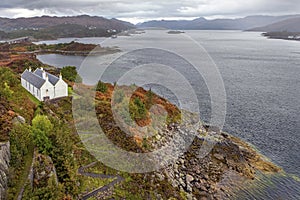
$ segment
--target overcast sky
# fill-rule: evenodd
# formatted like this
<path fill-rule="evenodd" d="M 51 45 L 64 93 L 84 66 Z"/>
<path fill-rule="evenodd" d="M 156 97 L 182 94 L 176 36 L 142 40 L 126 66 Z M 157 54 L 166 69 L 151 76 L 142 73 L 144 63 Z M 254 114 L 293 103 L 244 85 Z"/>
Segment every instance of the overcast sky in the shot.
<path fill-rule="evenodd" d="M 65 16 L 86 14 L 90 15 L 103 16 L 109 18 L 116 18 L 126 20 L 135 23 L 153 19 L 191 19 L 199 17 L 214 18 L 231 18 L 257 14 L 279 15 L 284 14 L 296 14 L 300 13 L 300 4 L 299 0 L 1 0 L 0 5 L 0 16 L 13 18 L 22 17 L 27 17 L 47 15 L 54 16 Z"/>

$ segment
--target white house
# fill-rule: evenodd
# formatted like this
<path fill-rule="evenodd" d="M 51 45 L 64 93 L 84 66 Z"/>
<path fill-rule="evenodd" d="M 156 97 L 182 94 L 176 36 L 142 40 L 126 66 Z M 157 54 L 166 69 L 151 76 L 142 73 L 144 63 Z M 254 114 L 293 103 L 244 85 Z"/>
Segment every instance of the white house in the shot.
<path fill-rule="evenodd" d="M 22 73 L 21 78 L 21 82 L 22 86 L 34 96 L 41 101 L 45 101 L 45 100 L 68 96 L 68 86 L 66 82 L 64 82 L 61 75 L 58 77 L 51 74 L 45 71 L 43 68 L 37 69 L 33 72 L 32 72 L 30 67 L 28 71 L 27 69 Z"/>

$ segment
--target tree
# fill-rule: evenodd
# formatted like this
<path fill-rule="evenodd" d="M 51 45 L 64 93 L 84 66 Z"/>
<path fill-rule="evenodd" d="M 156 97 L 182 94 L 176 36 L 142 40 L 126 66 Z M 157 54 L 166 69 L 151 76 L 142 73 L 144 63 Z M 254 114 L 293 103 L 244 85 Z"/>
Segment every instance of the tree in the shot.
<path fill-rule="evenodd" d="M 144 104 L 140 99 L 141 98 L 135 98 L 133 102 L 130 103 L 130 113 L 133 119 L 134 118 L 136 120 L 141 120 L 146 118 L 147 116 L 147 112 L 146 108 Z"/>
<path fill-rule="evenodd" d="M 64 78 L 72 82 L 82 83 L 80 82 L 82 82 L 82 78 L 79 76 L 77 70 L 75 66 L 66 66 L 61 69 L 61 73 L 63 77 Z"/>
<path fill-rule="evenodd" d="M 99 81 L 96 87 L 96 91 L 99 91 L 103 93 L 106 93 L 108 89 L 106 84 L 101 81 Z"/>
<path fill-rule="evenodd" d="M 79 142 L 76 140 L 74 140 L 72 133 L 68 126 L 55 120 L 53 122 L 54 126 L 55 124 L 51 137 L 53 148 L 51 155 L 51 157 L 55 165 L 58 178 L 58 181 L 63 184 L 66 193 L 76 196 L 79 192 L 77 171 L 78 167 L 73 156 L 72 156 L 74 148 L 75 142 Z"/>
<path fill-rule="evenodd" d="M 10 140 L 11 158 L 10 163 L 12 167 L 17 168 L 21 166 L 22 164 L 24 156 L 28 154 L 29 149 L 28 149 L 31 143 L 31 132 L 30 127 L 25 124 L 15 124 L 9 135 L 10 135 Z"/>
<path fill-rule="evenodd" d="M 20 183 L 18 182 L 22 179 L 21 177 L 22 173 L 21 173 L 24 169 L 24 167 L 28 161 L 28 156 L 32 158 L 32 155 L 28 155 L 33 152 L 33 145 L 31 135 L 31 131 L 30 127 L 26 124 L 21 124 L 17 123 L 15 124 L 14 124 L 12 129 L 10 133 L 9 132 L 10 140 L 10 156 L 11 154 L 9 173 L 9 187 L 7 199 L 12 199 L 16 196 L 19 191 L 16 189 Z"/>
<path fill-rule="evenodd" d="M 45 116 L 41 115 L 37 115 L 32 121 L 32 134 L 35 145 L 38 147 L 39 152 L 46 154 L 48 154 L 51 152 L 52 146 L 51 142 L 48 137 L 53 129 L 53 126 L 50 120 Z"/>

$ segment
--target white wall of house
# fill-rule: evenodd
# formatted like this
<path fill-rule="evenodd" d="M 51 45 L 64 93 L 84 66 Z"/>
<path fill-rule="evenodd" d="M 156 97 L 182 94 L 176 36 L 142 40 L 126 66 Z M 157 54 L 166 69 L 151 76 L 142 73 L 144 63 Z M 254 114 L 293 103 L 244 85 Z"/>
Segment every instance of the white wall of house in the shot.
<path fill-rule="evenodd" d="M 68 87 L 67 83 L 65 83 L 61 78 L 56 84 L 54 87 L 55 89 L 55 98 L 68 96 Z"/>
<path fill-rule="evenodd" d="M 21 79 L 21 85 L 27 90 L 28 90 L 26 84 L 26 79 L 25 81 L 22 77 Z"/>
<path fill-rule="evenodd" d="M 44 99 L 44 97 L 49 97 L 51 99 L 55 98 L 54 95 L 54 88 L 52 84 L 47 80 L 46 81 L 43 86 L 42 86 L 40 90 L 41 90 L 41 92 L 42 102 Z"/>
<path fill-rule="evenodd" d="M 39 89 L 35 87 L 31 84 L 22 78 L 21 79 L 21 85 L 29 92 L 39 100 L 42 101 L 40 90 L 41 89 Z"/>

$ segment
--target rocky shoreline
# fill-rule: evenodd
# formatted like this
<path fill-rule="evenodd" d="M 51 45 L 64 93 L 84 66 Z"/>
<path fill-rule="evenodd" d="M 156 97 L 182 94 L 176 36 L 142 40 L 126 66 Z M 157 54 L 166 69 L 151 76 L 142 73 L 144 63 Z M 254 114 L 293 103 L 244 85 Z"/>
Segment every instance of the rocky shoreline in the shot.
<path fill-rule="evenodd" d="M 58 50 L 52 51 L 54 50 L 45 51 L 47 50 L 37 51 L 33 53 L 41 55 L 50 54 L 56 54 L 72 56 L 95 56 L 102 55 L 113 54 L 121 51 L 118 49 L 109 48 L 105 49 L 103 48 L 98 50 L 92 51 L 64 51 Z"/>
<path fill-rule="evenodd" d="M 160 180 L 168 180 L 174 188 L 176 188 L 186 194 L 187 199 L 195 200 L 200 199 L 230 199 L 233 194 L 233 190 L 237 189 L 239 185 L 249 181 L 253 181 L 256 177 L 258 172 L 263 173 L 277 173 L 282 171 L 280 168 L 268 161 L 248 144 L 237 138 L 226 133 L 220 132 L 209 131 L 208 126 L 203 126 L 198 130 L 199 135 L 196 137 L 186 153 L 178 158 L 176 162 L 168 167 L 154 174 Z M 202 159 L 200 149 L 207 139 L 216 141 L 213 149 Z M 167 132 L 170 137 L 175 132 L 179 131 L 180 133 L 189 134 L 184 127 L 175 125 L 173 124 L 171 129 L 160 132 L 163 138 Z M 160 145 L 154 145 L 158 147 Z"/>
<path fill-rule="evenodd" d="M 270 39 L 280 39 L 285 40 L 300 41 L 300 33 L 294 32 L 269 32 L 261 34 L 265 37 L 269 38 Z"/>

